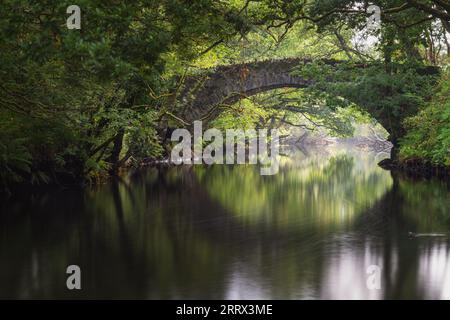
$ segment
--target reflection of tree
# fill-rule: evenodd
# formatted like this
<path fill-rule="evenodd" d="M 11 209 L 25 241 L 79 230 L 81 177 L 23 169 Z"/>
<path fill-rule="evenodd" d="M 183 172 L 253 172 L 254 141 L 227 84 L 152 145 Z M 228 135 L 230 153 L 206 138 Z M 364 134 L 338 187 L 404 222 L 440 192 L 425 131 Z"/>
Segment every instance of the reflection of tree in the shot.
<path fill-rule="evenodd" d="M 151 170 L 148 176 L 138 176 L 131 182 L 133 197 L 136 201 L 132 202 L 125 184 L 118 185 L 118 193 L 107 190 L 101 193 L 108 197 L 112 194 L 116 199 L 112 212 L 116 211 L 117 220 L 105 229 L 113 231 L 113 246 L 110 245 L 109 252 L 103 253 L 103 263 L 98 267 L 103 267 L 107 261 L 113 265 L 110 269 L 111 275 L 104 277 L 105 281 L 113 278 L 116 273 L 122 276 L 120 292 L 113 292 L 118 288 L 117 283 L 111 282 L 109 290 L 101 291 L 102 296 L 120 296 L 164 298 L 173 297 L 174 293 L 179 293 L 180 297 L 203 294 L 208 297 L 218 293 L 214 293 L 221 285 L 220 280 L 215 289 L 207 285 L 214 280 L 214 273 L 220 279 L 224 278 L 222 269 L 226 265 L 222 259 L 220 252 L 204 239 L 201 233 L 193 232 L 191 220 L 197 209 L 192 202 L 193 197 L 205 206 L 208 202 L 207 198 L 202 201 L 204 195 L 196 190 L 184 190 L 192 183 L 190 174 L 171 170 L 156 171 Z M 104 214 L 105 223 L 110 223 L 109 208 L 110 201 L 106 198 L 93 202 L 95 212 Z M 126 258 L 122 255 L 125 248 L 121 234 L 127 234 L 130 241 Z M 104 282 L 102 288 L 109 287 Z M 122 210 L 122 216 L 118 214 Z"/>
<path fill-rule="evenodd" d="M 244 298 L 278 298 L 335 297 L 340 285 L 350 281 L 355 292 L 366 298 L 365 269 L 368 263 L 381 263 L 383 267 L 383 298 L 436 296 L 421 278 L 428 263 L 436 260 L 435 250 L 437 243 L 411 240 L 406 237 L 408 231 L 424 232 L 430 226 L 443 230 L 448 224 L 444 217 L 446 190 L 433 183 L 414 184 L 400 179 L 393 188 L 389 173 L 369 164 L 370 157 L 364 159 L 347 156 L 311 152 L 307 166 L 303 158 L 283 164 L 279 174 L 271 177 L 261 177 L 257 168 L 241 166 L 232 167 L 214 166 L 207 169 L 190 167 L 151 169 L 123 179 L 120 183 L 111 183 L 88 192 L 66 192 L 52 198 L 43 196 L 30 203 L 22 201 L 1 211 L 11 212 L 7 219 L 1 215 L 0 270 L 0 297 L 56 297 L 221 298 L 239 295 Z M 65 291 L 65 268 L 70 264 L 78 264 L 82 267 L 83 291 L 78 293 Z M 424 208 L 431 209 L 426 215 L 420 215 Z"/>
<path fill-rule="evenodd" d="M 433 232 L 450 231 L 450 208 L 449 183 L 444 181 L 435 180 L 429 181 L 425 181 L 403 179 L 399 181 L 402 196 L 406 199 L 405 203 L 407 204 L 404 213 L 407 219 L 411 221 L 418 226 L 417 232 Z"/>
<path fill-rule="evenodd" d="M 354 231 L 359 235 L 355 240 L 355 247 L 359 247 L 361 258 L 372 255 L 371 263 L 379 263 L 383 270 L 382 289 L 384 299 L 399 299 L 442 298 L 441 291 L 445 285 L 450 284 L 450 275 L 436 279 L 436 272 L 450 262 L 450 249 L 446 240 L 438 238 L 429 238 L 417 239 L 408 237 L 408 231 L 425 232 L 432 232 L 438 230 L 448 230 L 449 224 L 447 219 L 442 219 L 442 205 L 447 201 L 445 191 L 440 182 L 417 182 L 418 188 L 413 188 L 410 182 L 393 175 L 393 186 L 376 204 L 365 211 L 356 221 Z M 444 257 L 440 256 L 441 261 L 437 261 L 431 253 L 442 247 L 447 252 Z M 411 197 L 408 188 L 414 189 L 414 201 Z M 438 229 L 430 229 L 429 219 L 434 222 L 433 227 Z M 422 210 L 425 206 L 429 210 Z M 446 298 L 450 297 L 448 292 Z M 422 205 L 417 205 L 422 201 Z"/>
<path fill-rule="evenodd" d="M 219 250 L 203 239 L 201 234 L 193 231 L 191 221 L 197 210 L 191 200 L 195 198 L 204 205 L 209 202 L 200 191 L 184 192 L 183 176 L 172 171 L 156 174 L 151 170 L 146 177 L 139 176 L 131 181 L 132 189 L 125 183 L 111 183 L 86 194 L 85 202 L 78 196 L 73 200 L 77 205 L 72 212 L 64 206 L 71 201 L 71 194 L 63 194 L 58 202 L 54 200 L 39 209 L 39 204 L 29 204 L 39 218 L 22 215 L 27 209 L 23 207 L 17 209 L 18 221 L 8 221 L 12 226 L 2 232 L 3 240 L 13 239 L 8 246 L 2 241 L 0 272 L 1 277 L 0 297 L 137 297 L 170 298 L 178 293 L 182 297 L 197 295 L 221 297 L 221 280 L 216 283 L 216 288 L 209 285 L 215 278 L 224 279 L 223 270 L 226 264 Z M 70 264 L 80 264 L 82 271 L 82 292 L 70 292 L 65 289 L 66 267 Z M 53 231 L 48 233 L 46 227 Z"/>
<path fill-rule="evenodd" d="M 0 298 L 22 298 L 43 297 L 54 291 L 53 283 L 65 284 L 66 275 L 65 271 L 67 266 L 77 260 L 80 241 L 77 235 L 79 223 L 79 213 L 82 209 L 83 201 L 82 194 L 76 190 L 70 191 L 52 192 L 52 197 L 47 194 L 37 195 L 33 194 L 29 199 L 24 196 L 1 208 L 0 223 Z"/>
<path fill-rule="evenodd" d="M 293 167 L 288 163 L 280 168 L 280 172 L 276 175 L 268 177 L 260 176 L 258 168 L 242 167 L 213 166 L 204 172 L 199 173 L 199 179 L 206 187 L 209 194 L 241 221 L 255 224 L 270 220 L 272 227 L 290 227 L 296 224 L 303 226 L 310 223 L 327 228 L 349 223 L 364 206 L 369 206 L 382 196 L 390 184 L 390 178 L 388 173 L 373 166 L 370 171 L 360 171 L 355 165 L 352 157 L 343 155 L 331 157 L 325 161 L 321 158 L 305 159 L 310 161 L 308 166 Z"/>

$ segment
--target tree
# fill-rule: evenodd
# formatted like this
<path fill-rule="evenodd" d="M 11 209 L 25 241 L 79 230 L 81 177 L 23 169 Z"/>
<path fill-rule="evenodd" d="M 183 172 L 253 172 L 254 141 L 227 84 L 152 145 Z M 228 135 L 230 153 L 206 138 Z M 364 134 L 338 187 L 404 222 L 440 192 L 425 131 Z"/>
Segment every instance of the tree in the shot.
<path fill-rule="evenodd" d="M 237 33 L 244 32 L 245 24 L 240 15 L 240 7 L 228 5 L 213 0 L 187 1 L 181 0 L 117 2 L 113 4 L 100 1 L 78 1 L 82 14 L 82 30 L 68 30 L 65 24 L 69 2 L 41 1 L 37 3 L 6 0 L 0 4 L 0 54 L 2 83 L 0 87 L 0 117 L 9 121 L 14 130 L 0 133 L 20 137 L 25 148 L 30 151 L 33 161 L 31 171 L 49 171 L 68 171 L 73 176 L 86 176 L 96 177 L 98 172 L 108 169 L 114 172 L 131 157 L 157 156 L 160 150 L 157 132 L 160 119 L 164 117 L 167 107 L 165 99 L 175 83 L 169 78 L 181 64 L 196 58 L 211 49 L 217 39 L 227 39 Z M 47 144 L 32 137 L 38 129 L 42 134 L 41 138 L 51 143 Z M 48 128 L 42 128 L 41 123 L 48 123 Z"/>

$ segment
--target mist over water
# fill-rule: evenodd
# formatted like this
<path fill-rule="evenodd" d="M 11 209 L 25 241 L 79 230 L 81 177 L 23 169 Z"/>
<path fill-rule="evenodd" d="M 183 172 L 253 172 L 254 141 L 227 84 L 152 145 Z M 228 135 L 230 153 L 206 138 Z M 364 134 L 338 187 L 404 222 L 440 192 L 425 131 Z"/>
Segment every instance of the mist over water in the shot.
<path fill-rule="evenodd" d="M 244 165 L 228 166 L 224 165 L 147 168 L 95 188 L 81 190 L 41 191 L 33 194 L 23 194 L 1 204 L 0 227 L 0 298 L 53 298 L 252 299 L 450 299 L 450 237 L 408 237 L 408 233 L 445 233 L 450 231 L 450 206 L 448 185 L 441 181 L 415 181 L 393 176 L 376 165 L 386 155 L 333 146 L 304 150 L 286 150 L 280 161 L 280 172 L 272 176 L 261 176 L 258 166 Z M 80 265 L 82 275 L 82 291 L 69 291 L 66 287 L 66 267 L 72 264 Z M 381 267 L 381 290 L 369 290 L 366 285 L 367 269 L 371 264 Z"/>

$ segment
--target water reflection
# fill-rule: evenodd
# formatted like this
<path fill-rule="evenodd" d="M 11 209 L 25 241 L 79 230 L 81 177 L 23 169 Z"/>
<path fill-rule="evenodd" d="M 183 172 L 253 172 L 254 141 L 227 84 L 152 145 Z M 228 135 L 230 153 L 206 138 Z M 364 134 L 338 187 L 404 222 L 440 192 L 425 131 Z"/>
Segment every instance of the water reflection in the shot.
<path fill-rule="evenodd" d="M 295 226 L 303 228 L 312 224 L 321 229 L 337 228 L 351 223 L 358 214 L 381 198 L 385 192 L 391 188 L 392 182 L 389 172 L 382 170 L 376 166 L 373 156 L 355 161 L 355 157 L 346 149 L 336 150 L 329 148 L 309 152 L 308 158 L 298 153 L 282 159 L 279 174 L 272 176 L 261 176 L 257 168 L 250 166 L 229 167 L 220 165 L 207 168 L 196 168 L 195 172 L 199 178 L 200 184 L 206 188 L 210 196 L 224 207 L 242 223 L 253 224 L 264 222 L 270 223 L 270 229 Z"/>
<path fill-rule="evenodd" d="M 443 232 L 450 230 L 448 186 L 441 182 L 415 182 L 391 177 L 390 173 L 376 166 L 376 154 L 323 147 L 317 150 L 286 152 L 279 173 L 273 176 L 260 176 L 258 168 L 247 166 L 186 167 L 150 169 L 126 176 L 119 182 L 114 182 L 88 190 L 49 191 L 31 195 L 23 194 L 1 205 L 0 226 L 0 298 L 135 298 L 288 299 L 368 299 L 401 298 L 450 299 L 449 250 L 449 237 L 408 239 L 407 232 Z M 66 267 L 70 264 L 79 264 L 82 270 L 82 291 L 74 292 L 65 289 Z M 367 290 L 367 266 L 380 265 L 382 271 L 381 290 Z"/>
<path fill-rule="evenodd" d="M 422 248 L 419 263 L 419 279 L 420 287 L 424 288 L 428 287 L 433 288 L 430 290 L 424 290 L 423 293 L 424 297 L 428 299 L 450 299 L 450 261 L 449 248 L 446 243 L 436 244 Z"/>

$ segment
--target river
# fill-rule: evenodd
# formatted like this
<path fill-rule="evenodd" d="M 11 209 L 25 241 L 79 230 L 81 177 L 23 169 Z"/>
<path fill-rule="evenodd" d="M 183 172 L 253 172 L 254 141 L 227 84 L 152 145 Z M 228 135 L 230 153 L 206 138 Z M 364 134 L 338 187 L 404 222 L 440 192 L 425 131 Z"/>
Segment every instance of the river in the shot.
<path fill-rule="evenodd" d="M 329 146 L 304 150 L 292 150 L 282 157 L 279 173 L 272 176 L 261 176 L 258 167 L 249 165 L 229 166 L 224 165 L 147 168 L 128 173 L 120 179 L 86 189 L 42 189 L 17 195 L 0 205 L 0 298 L 136 298 L 159 299 L 450 299 L 450 232 L 450 203 L 448 183 L 436 180 L 418 181 L 394 176 L 376 165 L 386 154 Z M 66 267 L 77 264 L 81 269 L 81 290 L 67 290 L 66 285 Z M 445 234 L 441 236 L 410 237 L 408 232 Z M 379 287 L 367 286 L 373 270 L 377 271 L 375 280 Z"/>

